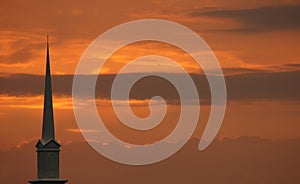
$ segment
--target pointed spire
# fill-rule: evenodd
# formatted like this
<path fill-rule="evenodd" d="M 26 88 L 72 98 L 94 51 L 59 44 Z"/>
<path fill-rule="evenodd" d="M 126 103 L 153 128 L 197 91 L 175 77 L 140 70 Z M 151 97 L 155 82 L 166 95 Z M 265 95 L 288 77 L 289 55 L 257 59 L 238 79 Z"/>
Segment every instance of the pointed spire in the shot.
<path fill-rule="evenodd" d="M 45 82 L 44 101 L 44 108 L 43 117 L 42 140 L 46 142 L 47 142 L 50 140 L 55 139 L 54 128 L 53 112 L 52 97 L 51 75 L 50 70 L 50 60 L 49 51 L 48 34 L 47 37 L 47 44 L 46 63 L 46 71 Z"/>

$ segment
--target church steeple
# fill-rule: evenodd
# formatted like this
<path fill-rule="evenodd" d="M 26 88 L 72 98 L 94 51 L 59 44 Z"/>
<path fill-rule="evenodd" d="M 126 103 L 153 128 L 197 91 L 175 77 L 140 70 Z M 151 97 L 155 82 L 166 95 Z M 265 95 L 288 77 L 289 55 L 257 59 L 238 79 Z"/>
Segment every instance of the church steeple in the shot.
<path fill-rule="evenodd" d="M 46 65 L 45 87 L 44 96 L 43 124 L 42 125 L 42 137 L 36 145 L 37 151 L 37 167 L 38 173 L 37 179 L 29 181 L 32 184 L 64 184 L 68 181 L 59 177 L 59 158 L 60 146 L 61 146 L 55 138 L 54 127 L 53 109 L 52 98 L 51 74 L 50 71 L 50 59 L 49 50 L 48 35 L 47 37 Z"/>
<path fill-rule="evenodd" d="M 45 85 L 44 94 L 44 106 L 43 117 L 42 140 L 45 142 L 47 142 L 52 139 L 55 139 L 54 126 L 53 114 L 52 91 L 51 79 L 50 66 L 50 61 L 49 48 L 48 37 L 47 35 L 47 40 L 46 67 Z"/>

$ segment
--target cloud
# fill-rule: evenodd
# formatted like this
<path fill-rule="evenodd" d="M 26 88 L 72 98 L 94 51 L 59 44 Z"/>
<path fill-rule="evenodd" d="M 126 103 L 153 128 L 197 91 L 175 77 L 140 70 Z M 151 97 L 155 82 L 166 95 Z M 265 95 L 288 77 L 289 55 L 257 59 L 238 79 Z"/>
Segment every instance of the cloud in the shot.
<path fill-rule="evenodd" d="M 92 129 L 67 129 L 66 131 L 74 133 L 79 133 L 81 132 L 84 133 L 82 132 L 87 133 L 99 133 L 99 131 Z"/>
<path fill-rule="evenodd" d="M 300 80 L 300 70 L 295 70 L 278 72 L 266 71 L 262 70 L 242 69 L 238 73 L 238 69 L 231 69 L 228 70 L 234 70 L 238 74 L 226 75 L 225 78 L 227 86 L 228 100 L 293 100 L 297 101 L 300 100 L 300 87 L 297 82 Z M 2 86 L 0 90 L 0 95 L 19 96 L 34 96 L 43 94 L 44 84 L 44 77 L 39 75 L 19 74 L 12 74 L 10 75 L 0 75 L 0 82 Z M 136 83 L 131 90 L 130 95 L 130 99 L 141 100 L 149 99 L 157 95 L 162 96 L 168 103 L 173 104 L 179 99 L 178 93 L 173 85 L 164 79 L 157 77 L 146 77 Z M 54 96 L 65 96 L 70 97 L 71 95 L 73 76 L 71 75 L 53 75 L 53 86 Z M 107 74 L 97 78 L 98 79 L 95 92 L 97 97 L 103 99 L 110 99 L 111 87 L 115 75 L 111 74 Z M 201 100 L 205 103 L 209 103 L 210 93 L 208 83 L 205 76 L 201 74 L 190 74 L 197 88 Z M 182 74 L 166 74 L 175 78 L 180 81 L 182 78 Z M 123 74 L 125 78 L 131 78 L 133 74 Z M 291 64 L 287 67 L 294 67 L 298 68 L 297 64 Z M 85 81 L 90 76 L 81 76 Z M 116 98 L 119 100 L 125 100 L 122 98 Z M 185 99 L 189 101 L 193 99 Z"/>
<path fill-rule="evenodd" d="M 13 51 L 13 53 L 6 55 L 0 55 L 0 58 L 1 64 L 18 63 L 18 64 L 22 63 L 26 63 L 27 62 L 31 59 L 34 58 L 34 54 L 29 50 L 31 49 L 22 48 L 20 49 L 16 49 L 18 50 Z"/>
<path fill-rule="evenodd" d="M 29 32 L 37 34 L 49 34 L 59 38 L 59 39 L 66 40 L 70 38 L 93 38 L 103 31 L 126 20 L 130 19 L 129 12 L 133 12 L 144 9 L 145 7 L 149 8 L 154 7 L 155 4 L 151 1 L 142 1 L 138 0 L 122 1 L 118 0 L 104 1 L 100 1 L 90 0 L 84 3 L 80 0 L 68 0 L 64 1 L 56 0 L 48 1 L 30 0 L 25 2 L 21 0 L 13 0 L 9 2 L 2 2 L 0 8 L 0 29 L 21 32 Z"/>
<path fill-rule="evenodd" d="M 224 183 L 239 184 L 266 183 L 279 184 L 284 183 L 295 184 L 300 182 L 299 171 L 300 158 L 299 139 L 276 141 L 267 140 L 254 137 L 240 137 L 240 138 L 216 140 L 205 151 L 199 152 L 197 149 L 198 139 L 191 139 L 183 148 L 170 158 L 158 163 L 146 166 L 136 167 L 119 164 L 109 160 L 100 155 L 85 143 L 81 142 L 75 142 L 62 146 L 61 151 L 61 177 L 68 179 L 70 183 L 142 183 L 146 184 L 159 183 L 164 183 L 181 184 L 185 182 L 191 184 L 205 183 L 216 184 Z M 4 183 L 25 183 L 30 179 L 36 178 L 36 163 L 35 140 L 18 148 L 5 151 L 0 151 L 0 180 Z M 19 177 L 14 177 L 17 172 Z M 109 143 L 107 147 L 109 150 Z"/>
<path fill-rule="evenodd" d="M 253 32 L 266 31 L 288 29 L 300 29 L 300 5 L 283 5 L 281 6 L 269 6 L 250 9 L 242 9 L 222 10 L 206 11 L 208 12 L 198 11 L 194 11 L 190 13 L 190 16 L 195 17 L 212 17 L 217 19 L 222 18 L 222 19 L 227 18 L 232 19 L 240 23 L 242 27 L 238 28 L 226 29 L 220 29 L 216 31 L 222 31 L 245 32 Z"/>
<path fill-rule="evenodd" d="M 284 66 L 291 67 L 292 68 L 296 68 L 300 69 L 300 64 L 296 63 L 287 63 L 289 64 L 285 64 Z"/>
<path fill-rule="evenodd" d="M 1 51 L 0 56 L 0 65 L 22 65 L 27 64 L 33 60 L 38 55 L 40 55 L 36 52 L 41 48 L 45 47 L 45 43 L 41 43 L 41 42 L 36 40 L 36 39 L 41 37 L 39 37 L 29 34 L 24 33 L 22 34 L 17 34 L 10 32 L 0 31 L 1 36 L 0 37 L 0 43 L 2 43 L 0 46 Z"/>

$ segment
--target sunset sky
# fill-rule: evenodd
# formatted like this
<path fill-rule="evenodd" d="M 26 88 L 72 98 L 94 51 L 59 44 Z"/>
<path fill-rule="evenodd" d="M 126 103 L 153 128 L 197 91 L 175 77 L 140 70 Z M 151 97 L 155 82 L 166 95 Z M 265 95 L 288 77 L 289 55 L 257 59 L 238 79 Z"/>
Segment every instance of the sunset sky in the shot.
<path fill-rule="evenodd" d="M 282 141 L 300 138 L 300 59 L 300 3 L 296 0 L 255 0 L 249 1 L 227 0 L 115 0 L 106 1 L 56 0 L 49 1 L 31 0 L 14 0 L 0 2 L 0 120 L 0 152 L 18 148 L 36 141 L 41 135 L 46 46 L 46 35 L 50 35 L 50 54 L 54 100 L 56 137 L 63 145 L 84 141 L 75 121 L 72 104 L 72 78 L 81 55 L 94 39 L 107 30 L 122 23 L 134 20 L 147 18 L 164 19 L 177 22 L 196 32 L 206 41 L 217 57 L 222 67 L 227 85 L 228 103 L 224 121 L 216 139 L 235 138 L 246 136 L 275 141 Z M 164 43 L 154 42 L 139 42 L 120 49 L 110 58 L 101 73 L 107 81 L 103 83 L 98 81 L 96 89 L 98 109 L 106 124 L 116 136 L 130 142 L 142 144 L 162 139 L 175 125 L 179 107 L 173 89 L 162 81 L 156 83 L 166 87 L 162 94 L 169 98 L 167 118 L 163 121 L 166 125 L 145 133 L 128 130 L 121 126 L 109 105 L 109 86 L 113 76 L 128 62 L 138 57 L 151 54 L 161 55 L 173 59 L 192 74 L 203 103 L 197 129 L 193 135 L 194 139 L 201 137 L 210 111 L 209 90 L 201 69 L 189 55 L 178 48 Z M 147 85 L 154 85 L 150 79 L 143 84 L 137 84 L 137 92 L 133 92 L 132 99 L 133 110 L 139 117 L 146 117 L 149 113 L 147 97 L 141 95 L 148 90 Z M 143 72 L 138 65 L 132 73 Z M 161 66 L 162 71 L 168 67 Z M 153 94 L 161 92 L 153 90 Z"/>

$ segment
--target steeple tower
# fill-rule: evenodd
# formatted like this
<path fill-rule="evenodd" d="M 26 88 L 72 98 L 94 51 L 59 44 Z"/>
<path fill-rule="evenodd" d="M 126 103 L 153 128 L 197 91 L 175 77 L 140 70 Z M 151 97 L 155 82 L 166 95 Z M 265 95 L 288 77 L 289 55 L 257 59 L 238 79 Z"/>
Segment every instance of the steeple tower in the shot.
<path fill-rule="evenodd" d="M 42 137 L 36 145 L 37 151 L 38 172 L 38 176 L 36 180 L 29 181 L 30 183 L 35 184 L 63 184 L 67 182 L 67 180 L 59 178 L 59 158 L 60 146 L 61 146 L 55 138 L 54 125 L 53 111 L 52 94 L 51 78 L 50 67 L 50 61 L 49 50 L 48 35 L 47 38 L 47 42 L 46 65 L 45 87 L 44 96 L 44 105 L 43 118 L 42 133 Z"/>

